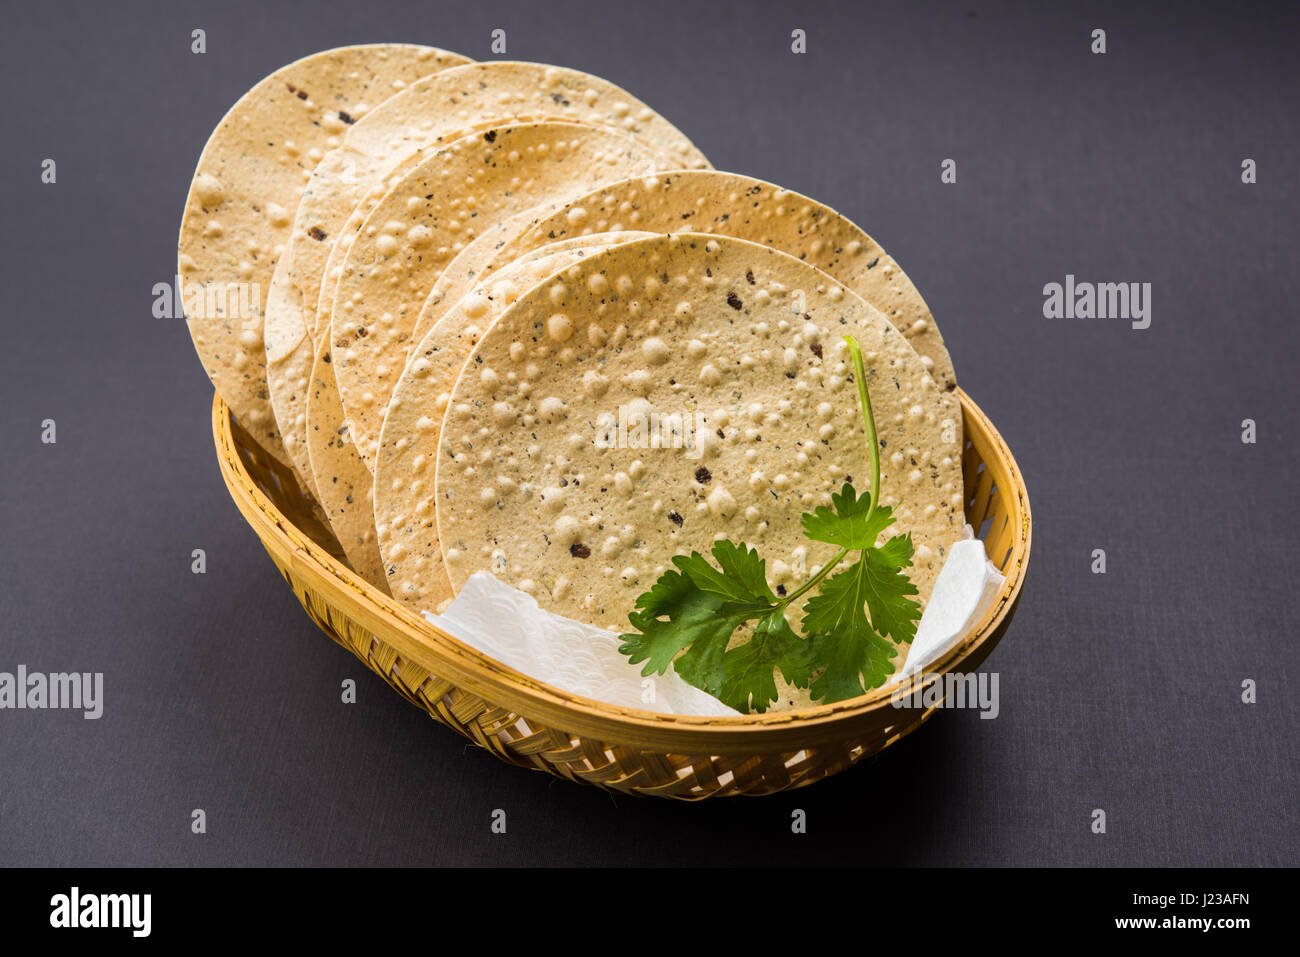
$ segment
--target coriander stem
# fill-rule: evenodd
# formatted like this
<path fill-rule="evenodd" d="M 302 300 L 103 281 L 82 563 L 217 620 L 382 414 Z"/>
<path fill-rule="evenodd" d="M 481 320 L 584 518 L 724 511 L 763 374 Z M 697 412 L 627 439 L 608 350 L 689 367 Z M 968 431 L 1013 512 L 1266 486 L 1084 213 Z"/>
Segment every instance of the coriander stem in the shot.
<path fill-rule="evenodd" d="M 869 449 L 871 470 L 870 503 L 865 520 L 870 519 L 878 504 L 880 479 L 879 446 L 873 413 L 867 388 L 864 364 L 859 344 L 852 335 L 845 335 L 844 339 L 849 346 Z M 819 584 L 847 555 L 851 549 L 844 547 L 811 578 L 791 594 L 780 601 L 778 607 L 788 606 Z"/>
<path fill-rule="evenodd" d="M 869 520 L 876 509 L 879 499 L 880 470 L 879 445 L 873 413 L 868 392 L 864 365 L 860 347 L 856 339 L 851 335 L 844 335 L 850 350 L 869 448 L 871 469 L 870 504 L 865 520 Z"/>
<path fill-rule="evenodd" d="M 791 604 L 804 594 L 819 584 L 844 558 L 850 550 L 846 547 L 841 549 L 834 559 L 827 563 L 811 578 L 791 594 L 781 600 L 778 604 L 782 606 Z"/>

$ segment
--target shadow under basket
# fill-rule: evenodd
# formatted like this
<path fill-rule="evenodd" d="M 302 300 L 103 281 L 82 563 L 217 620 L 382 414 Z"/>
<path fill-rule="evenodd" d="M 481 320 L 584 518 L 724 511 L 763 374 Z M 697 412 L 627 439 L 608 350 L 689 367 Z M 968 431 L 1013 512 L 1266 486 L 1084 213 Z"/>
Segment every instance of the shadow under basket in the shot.
<path fill-rule="evenodd" d="M 313 621 L 417 707 L 507 762 L 615 791 L 688 800 L 728 795 L 760 795 L 808 785 L 836 773 L 898 741 L 929 718 L 938 707 L 895 707 L 890 691 L 914 689 L 918 678 L 847 701 L 794 711 L 722 718 L 677 716 L 613 706 L 565 692 L 510 669 L 446 634 L 353 573 L 311 498 L 300 489 L 290 470 L 262 450 L 235 421 L 218 395 L 213 404 L 213 432 L 221 470 L 232 497 Z M 1028 565 L 1031 539 L 1030 508 L 1023 479 L 1004 441 L 978 407 L 959 389 L 966 439 L 963 460 L 966 517 L 1007 580 L 991 609 L 956 645 L 925 670 L 926 674 L 975 671 L 1002 638 L 1016 610 Z"/>

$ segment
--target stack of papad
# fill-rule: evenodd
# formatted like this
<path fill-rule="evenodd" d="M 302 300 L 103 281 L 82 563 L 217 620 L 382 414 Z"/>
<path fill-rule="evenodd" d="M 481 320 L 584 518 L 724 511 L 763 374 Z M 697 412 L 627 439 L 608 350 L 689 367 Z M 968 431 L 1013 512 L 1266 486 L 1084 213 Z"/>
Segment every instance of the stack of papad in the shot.
<path fill-rule="evenodd" d="M 550 277 L 574 274 L 578 263 L 595 252 L 631 240 L 652 237 L 652 233 L 620 232 L 564 240 L 532 251 L 496 273 L 489 284 L 471 291 L 446 317 L 460 330 L 460 337 L 439 345 L 430 334 L 419 344 L 388 405 L 376 456 L 374 518 L 385 573 L 391 583 L 398 583 L 398 598 L 414 607 L 441 608 L 453 596 L 437 537 L 432 490 L 433 459 L 427 450 L 436 448 L 449 395 L 472 347 L 484 331 L 523 294 Z"/>
<path fill-rule="evenodd" d="M 539 63 L 483 63 L 417 45 L 374 45 L 335 49 L 298 61 L 267 77 L 230 109 L 203 150 L 182 223 L 178 263 L 194 345 L 220 394 L 258 443 L 295 468 L 359 575 L 418 611 L 443 609 L 473 573 L 483 570 L 535 596 L 545 609 L 621 632 L 637 600 L 678 556 L 729 539 L 761 548 L 771 586 L 783 595 L 814 575 L 836 550 L 806 537 L 799 519 L 848 483 L 869 486 L 869 456 L 845 334 L 861 343 L 880 447 L 882 500 L 916 548 L 908 574 L 923 606 L 964 523 L 961 415 L 952 363 L 925 301 L 897 263 L 864 230 L 826 205 L 761 180 L 713 169 L 686 136 L 640 101 L 599 77 Z M 808 703 L 807 692 L 782 686 L 783 706 Z M 232 285 L 250 305 L 244 316 L 223 295 Z"/>
<path fill-rule="evenodd" d="M 281 419 L 290 450 L 304 447 L 316 494 L 345 550 L 360 549 L 373 559 L 375 535 L 366 474 L 353 462 L 357 452 L 374 446 L 391 387 L 376 397 L 369 382 L 400 372 L 402 357 L 391 371 L 382 364 L 364 366 L 353 361 L 354 346 L 403 335 L 403 324 L 412 322 L 447 256 L 442 252 L 470 228 L 484 228 L 521 207 L 566 197 L 633 172 L 648 173 L 673 160 L 670 154 L 657 152 L 618 130 L 563 122 L 544 122 L 502 127 L 463 137 L 414 166 L 376 205 L 363 224 L 341 267 L 329 337 L 317 343 L 310 390 L 293 383 L 290 394 L 302 393 L 307 406 L 292 428 Z M 374 424 L 369 447 L 360 444 L 359 417 Z M 366 560 L 356 570 L 380 584 L 385 577 L 368 574 L 374 563 Z M 271 368 L 273 396 L 285 381 Z M 336 378 L 355 387 L 350 393 L 334 385 Z M 354 373 L 351 380 L 342 378 L 345 368 Z"/>
<path fill-rule="evenodd" d="M 917 545 L 913 577 L 923 602 L 963 521 L 958 402 L 935 381 L 914 350 L 879 311 L 820 271 L 776 250 L 737 239 L 688 234 L 630 242 L 587 257 L 562 280 L 537 285 L 486 329 L 449 398 L 413 393 L 410 400 L 430 409 L 447 402 L 442 430 L 415 429 L 407 436 L 409 456 L 437 457 L 436 516 L 439 542 L 454 591 L 476 570 L 486 570 L 544 598 L 552 610 L 605 627 L 620 629 L 636 596 L 651 584 L 673 554 L 707 547 L 716 536 L 761 543 L 766 554 L 790 556 L 771 565 L 774 584 L 799 580 L 800 513 L 825 503 L 842 482 L 867 478 L 867 452 L 841 336 L 853 333 L 863 345 L 882 448 L 881 496 Z M 684 450 L 607 448 L 597 441 L 603 415 L 618 417 L 621 410 L 699 417 L 698 460 Z M 428 498 L 427 478 L 418 489 L 393 490 L 414 508 Z M 814 543 L 805 554 L 804 576 L 827 558 Z M 397 580 L 392 591 L 401 598 L 407 583 Z"/>
<path fill-rule="evenodd" d="M 373 498 L 374 481 L 367 465 L 359 455 L 352 438 L 352 426 L 341 403 L 336 378 L 338 352 L 324 342 L 313 365 L 307 417 L 309 428 L 308 443 L 313 471 L 322 485 L 317 498 L 354 571 L 386 592 L 389 587 L 381 553 L 385 524 L 380 521 L 378 537 Z M 502 309 L 522 291 L 590 251 L 616 242 L 652 235 L 641 233 L 618 233 L 572 239 L 533 251 L 500 273 L 492 294 Z M 394 404 L 388 419 L 403 421 Z M 434 577 L 434 581 L 445 581 L 445 573 Z M 437 554 L 437 567 L 441 567 L 441 555 Z"/>
<path fill-rule="evenodd" d="M 465 57 L 428 47 L 403 44 L 373 44 L 332 49 L 300 59 L 270 74 L 242 96 L 215 128 L 201 154 L 185 206 L 178 243 L 178 275 L 182 283 L 185 313 L 196 351 L 214 386 L 253 438 L 269 452 L 287 461 L 268 398 L 263 343 L 265 300 L 277 259 L 286 242 L 306 179 L 326 152 L 340 145 L 350 125 L 366 115 L 373 106 L 420 77 L 468 62 Z"/>
<path fill-rule="evenodd" d="M 308 386 L 313 360 L 326 338 L 334 292 L 345 259 L 376 205 L 429 158 L 463 140 L 534 120 L 558 120 L 622 133 L 659 157 L 655 169 L 707 167 L 707 161 L 682 133 L 624 90 L 590 74 L 541 64 L 494 62 L 466 66 L 427 77 L 385 101 L 350 128 L 342 144 L 315 168 L 297 210 L 288 254 L 275 284 L 283 289 L 267 319 L 267 358 L 271 402 L 289 457 L 306 486 L 319 493 L 305 441 Z M 447 246 L 429 243 L 427 255 L 449 259 L 486 224 L 466 215 Z M 600 181 L 574 174 L 573 190 Z M 603 179 L 613 179 L 632 171 L 611 165 Z"/>

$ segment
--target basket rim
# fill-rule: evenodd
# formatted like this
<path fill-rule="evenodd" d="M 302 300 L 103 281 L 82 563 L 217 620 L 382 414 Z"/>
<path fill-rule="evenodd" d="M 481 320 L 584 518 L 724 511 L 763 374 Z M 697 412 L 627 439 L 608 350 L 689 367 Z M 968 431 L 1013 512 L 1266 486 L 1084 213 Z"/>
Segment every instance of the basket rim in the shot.
<path fill-rule="evenodd" d="M 980 663 L 999 641 L 1018 605 L 1029 561 L 1032 533 L 1029 499 L 1022 474 L 1005 441 L 989 419 L 961 388 L 955 389 L 966 420 L 977 423 L 1010 482 L 1013 505 L 1011 519 L 1016 521 L 1003 587 L 982 620 L 941 657 L 908 678 L 846 701 L 787 711 L 720 717 L 669 714 L 620 706 L 564 691 L 513 669 L 455 638 L 359 577 L 298 528 L 264 494 L 245 469 L 234 440 L 231 413 L 219 394 L 214 394 L 212 413 L 213 434 L 223 478 L 235 503 L 268 550 L 278 544 L 284 562 L 320 590 L 347 604 L 347 613 L 375 638 L 435 676 L 525 719 L 605 742 L 689 754 L 747 749 L 757 752 L 802 749 L 850 739 L 863 724 L 879 728 L 883 709 L 897 710 L 900 718 L 885 728 L 894 732 L 912 709 L 893 709 L 891 697 L 906 694 L 930 674 L 951 672 L 970 658 Z"/>

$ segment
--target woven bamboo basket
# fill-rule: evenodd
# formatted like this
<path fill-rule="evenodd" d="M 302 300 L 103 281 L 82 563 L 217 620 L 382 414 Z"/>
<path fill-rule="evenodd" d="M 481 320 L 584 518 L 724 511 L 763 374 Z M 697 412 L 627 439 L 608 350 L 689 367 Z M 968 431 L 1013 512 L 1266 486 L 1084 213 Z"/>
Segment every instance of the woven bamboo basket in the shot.
<path fill-rule="evenodd" d="M 688 800 L 728 795 L 760 795 L 808 785 L 825 778 L 894 743 L 926 721 L 938 707 L 895 708 L 887 688 L 853 700 L 798 711 L 723 718 L 675 716 L 613 706 L 566 693 L 497 663 L 430 624 L 354 574 L 310 497 L 300 489 L 290 471 L 263 451 L 235 421 L 218 395 L 213 404 L 213 432 L 221 470 L 232 497 L 309 615 L 330 638 L 349 650 L 412 704 L 507 762 L 616 791 Z M 963 459 L 967 519 L 1006 578 L 1003 590 L 981 622 L 925 672 L 973 671 L 1001 640 L 1016 610 L 1029 561 L 1031 534 L 1030 507 L 1022 477 L 1004 441 L 978 407 L 961 392 L 966 441 Z"/>

